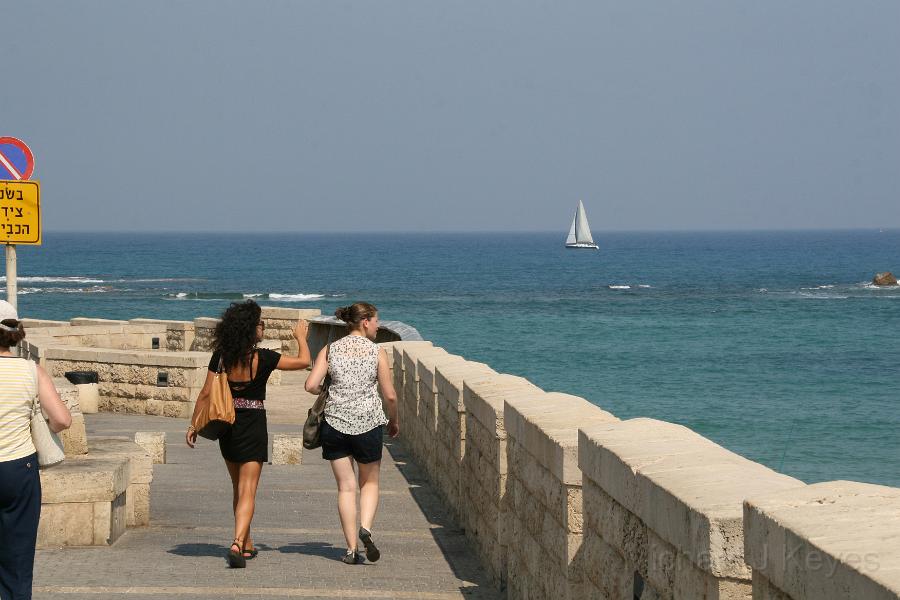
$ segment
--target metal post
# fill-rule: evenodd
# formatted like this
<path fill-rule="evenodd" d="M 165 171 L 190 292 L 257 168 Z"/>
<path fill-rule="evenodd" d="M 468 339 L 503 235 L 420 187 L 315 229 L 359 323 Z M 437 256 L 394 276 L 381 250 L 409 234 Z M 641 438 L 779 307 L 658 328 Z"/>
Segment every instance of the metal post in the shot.
<path fill-rule="evenodd" d="M 7 294 L 7 300 L 13 307 L 17 309 L 17 278 L 16 255 L 16 246 L 13 244 L 6 244 L 6 272 Z"/>

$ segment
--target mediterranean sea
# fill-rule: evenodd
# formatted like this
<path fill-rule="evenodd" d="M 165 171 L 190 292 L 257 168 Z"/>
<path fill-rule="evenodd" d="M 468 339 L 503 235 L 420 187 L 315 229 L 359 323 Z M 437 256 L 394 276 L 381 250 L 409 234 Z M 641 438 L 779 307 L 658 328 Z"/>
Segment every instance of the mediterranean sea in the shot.
<path fill-rule="evenodd" d="M 382 318 L 407 322 L 435 344 L 500 371 L 524 376 L 542 388 L 581 396 L 622 418 L 645 416 L 680 423 L 738 453 L 808 482 L 845 479 L 900 486 L 900 346 L 900 288 L 876 288 L 870 284 L 875 271 L 900 271 L 900 231 L 857 231 L 625 233 L 594 232 L 600 251 L 564 250 L 565 233 L 379 234 L 130 234 L 45 232 L 43 247 L 18 247 L 19 309 L 22 317 L 65 319 L 75 317 L 188 319 L 219 315 L 229 302 L 251 297 L 264 305 L 319 308 L 328 315 L 338 306 L 363 299 L 379 307 Z"/>

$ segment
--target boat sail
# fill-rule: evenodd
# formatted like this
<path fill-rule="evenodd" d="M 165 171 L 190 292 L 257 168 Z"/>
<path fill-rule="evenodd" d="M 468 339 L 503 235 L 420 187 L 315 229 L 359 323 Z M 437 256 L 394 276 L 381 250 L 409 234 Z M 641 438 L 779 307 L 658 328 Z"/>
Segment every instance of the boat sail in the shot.
<path fill-rule="evenodd" d="M 580 200 L 574 216 L 572 222 L 566 241 L 566 248 L 600 249 L 595 245 L 582 201 Z"/>

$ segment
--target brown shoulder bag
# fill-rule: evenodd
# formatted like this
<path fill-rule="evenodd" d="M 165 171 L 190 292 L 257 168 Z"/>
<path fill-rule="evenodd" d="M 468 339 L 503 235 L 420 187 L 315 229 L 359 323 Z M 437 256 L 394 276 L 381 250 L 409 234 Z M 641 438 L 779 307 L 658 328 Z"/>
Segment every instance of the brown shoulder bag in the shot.
<path fill-rule="evenodd" d="M 221 358 L 211 387 L 206 405 L 201 408 L 192 424 L 198 435 L 211 440 L 216 440 L 229 431 L 235 420 L 234 404 L 222 358 Z"/>

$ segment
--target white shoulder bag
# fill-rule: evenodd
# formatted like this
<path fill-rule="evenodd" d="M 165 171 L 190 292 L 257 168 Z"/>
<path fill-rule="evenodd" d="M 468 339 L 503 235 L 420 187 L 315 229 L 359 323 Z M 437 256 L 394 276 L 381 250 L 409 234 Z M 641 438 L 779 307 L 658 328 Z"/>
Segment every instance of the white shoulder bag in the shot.
<path fill-rule="evenodd" d="M 39 401 L 39 393 L 36 393 L 33 400 L 31 423 L 31 434 L 34 446 L 37 452 L 39 468 L 45 468 L 55 465 L 63 461 L 65 457 L 63 446 L 57 435 L 50 430 L 48 423 L 43 416 Z M 27 360 L 31 369 L 37 391 L 39 388 L 36 365 L 32 360 Z"/>

